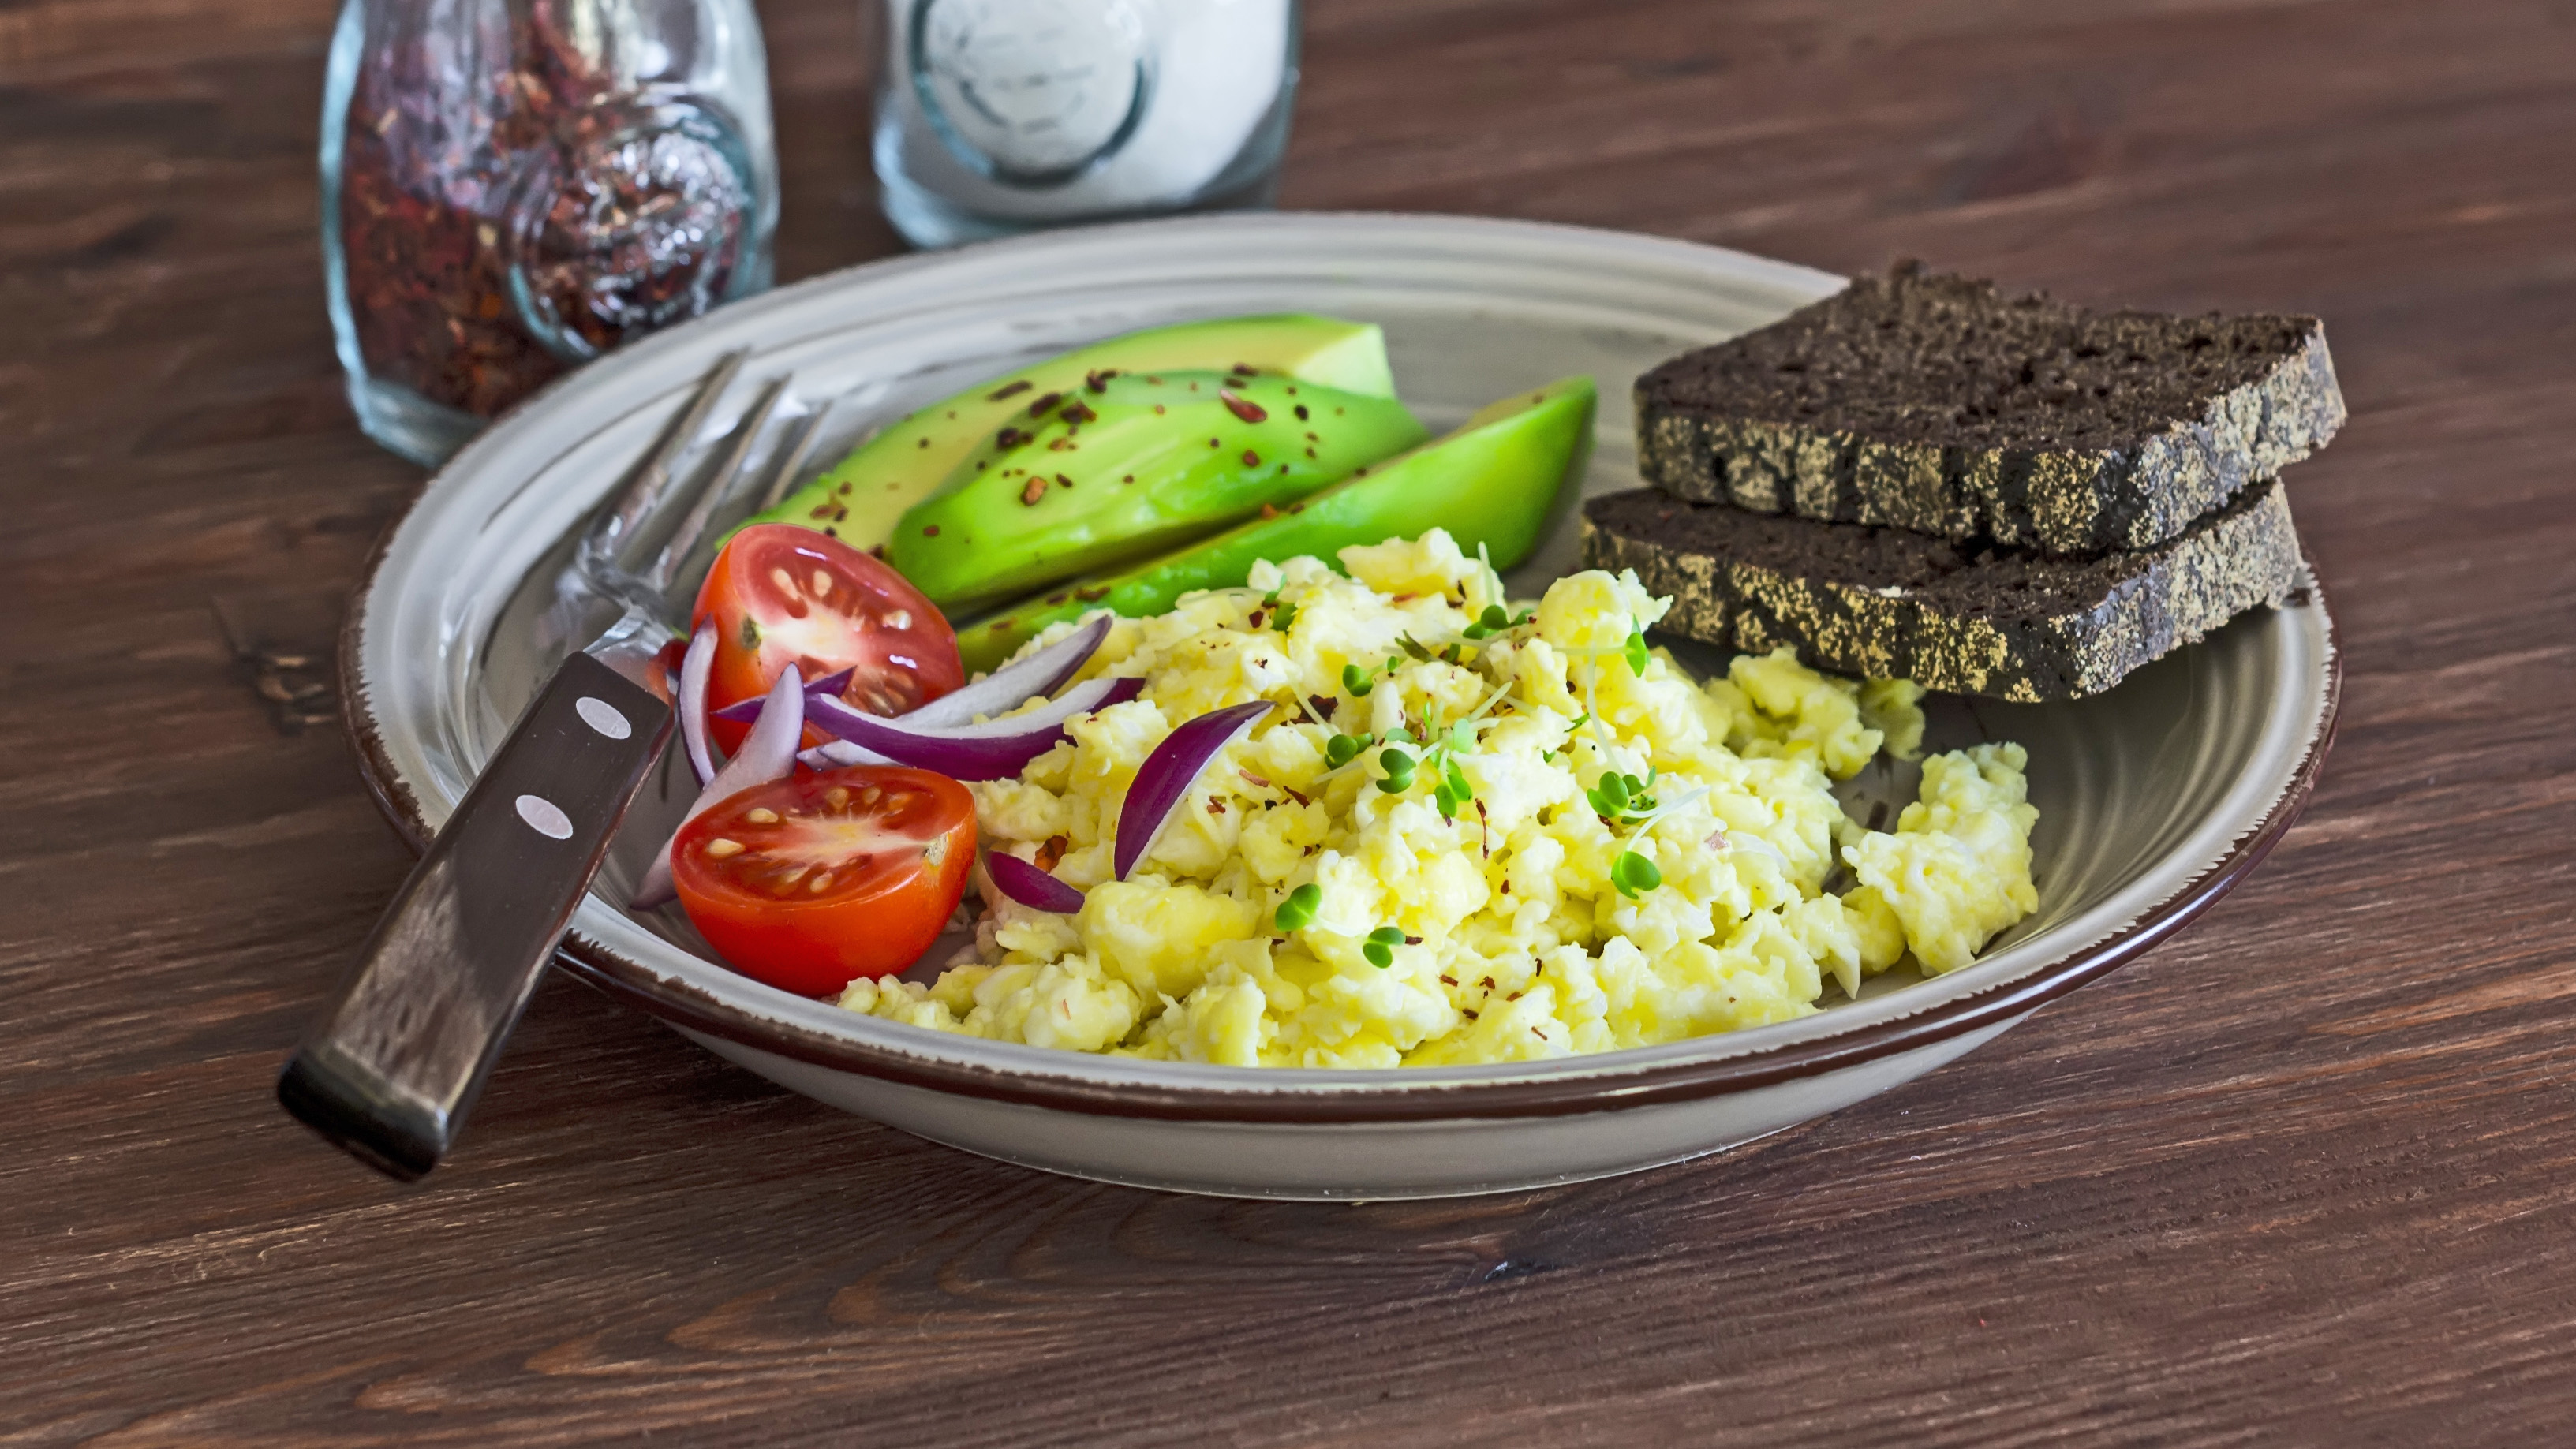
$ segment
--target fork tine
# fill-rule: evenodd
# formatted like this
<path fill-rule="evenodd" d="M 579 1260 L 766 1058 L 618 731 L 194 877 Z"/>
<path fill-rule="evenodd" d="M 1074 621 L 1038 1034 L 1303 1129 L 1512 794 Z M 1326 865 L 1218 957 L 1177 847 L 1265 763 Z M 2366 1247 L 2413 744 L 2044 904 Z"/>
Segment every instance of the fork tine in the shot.
<path fill-rule="evenodd" d="M 750 354 L 746 348 L 724 354 L 697 385 L 696 392 L 659 437 L 653 449 L 632 468 L 612 508 L 595 522 L 586 543 L 591 551 L 604 556 L 632 539 L 641 521 L 655 509 L 672 478 L 672 466 L 694 440 L 717 401 L 737 377 Z"/>
<path fill-rule="evenodd" d="M 703 534 L 719 500 L 731 492 L 735 481 L 758 444 L 761 433 L 787 391 L 790 379 L 784 375 L 767 381 L 736 427 L 726 451 L 711 478 L 698 488 L 690 509 L 667 540 L 644 576 L 644 582 L 657 593 L 667 593 L 675 570 Z"/>
<path fill-rule="evenodd" d="M 755 506 L 754 512 L 764 512 L 776 508 L 793 487 L 807 456 L 839 399 L 833 399 L 807 415 L 789 444 L 782 448 L 779 462 L 773 467 L 770 478 Z"/>

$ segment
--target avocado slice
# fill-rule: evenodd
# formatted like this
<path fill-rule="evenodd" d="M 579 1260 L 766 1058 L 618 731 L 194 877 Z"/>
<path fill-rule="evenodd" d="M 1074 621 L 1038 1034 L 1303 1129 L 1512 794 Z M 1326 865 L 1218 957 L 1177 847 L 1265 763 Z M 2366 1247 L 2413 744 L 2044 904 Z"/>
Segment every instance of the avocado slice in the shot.
<path fill-rule="evenodd" d="M 1102 609 L 1133 618 L 1167 611 L 1188 592 L 1243 585 L 1253 562 L 1314 554 L 1336 564 L 1338 549 L 1446 528 L 1465 550 L 1484 545 L 1497 569 L 1515 566 L 1537 547 L 1560 500 L 1578 491 L 1592 438 L 1597 392 L 1590 376 L 1574 376 L 1490 404 L 1453 432 L 1259 519 L 1134 567 L 1060 585 L 959 632 L 960 651 L 970 673 L 992 670 L 1048 625 Z"/>
<path fill-rule="evenodd" d="M 1395 396 L 1382 330 L 1377 326 L 1306 314 L 1274 314 L 1183 323 L 1125 334 L 1059 355 L 984 382 L 896 421 L 854 450 L 832 469 L 749 522 L 787 522 L 826 532 L 862 550 L 884 544 L 901 512 L 929 495 L 976 446 L 1046 393 L 1071 394 L 1091 375 L 1108 371 L 1219 370 L 1239 366 L 1374 397 Z"/>
<path fill-rule="evenodd" d="M 1098 376 L 1064 396 L 1045 394 L 966 457 L 936 494 L 907 511 L 885 546 L 885 559 L 946 612 L 1009 599 L 1054 581 L 1158 553 L 1246 518 L 1266 506 L 1283 506 L 1420 442 L 1428 432 L 1399 402 L 1277 377 L 1207 371 Z"/>

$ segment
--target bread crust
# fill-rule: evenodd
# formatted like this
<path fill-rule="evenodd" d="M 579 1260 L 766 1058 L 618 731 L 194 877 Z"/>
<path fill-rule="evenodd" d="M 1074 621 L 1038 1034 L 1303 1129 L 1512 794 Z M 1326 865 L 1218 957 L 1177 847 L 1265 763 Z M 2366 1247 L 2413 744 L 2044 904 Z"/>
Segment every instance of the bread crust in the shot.
<path fill-rule="evenodd" d="M 1760 653 L 1788 644 L 1811 666 L 1852 676 L 1910 678 L 1930 689 L 2028 702 L 2096 694 L 2180 645 L 2196 641 L 2251 607 L 2279 603 L 2294 586 L 2301 557 L 2285 491 L 2269 477 L 2174 538 L 2150 549 L 2079 560 L 2022 554 L 1926 564 L 1918 553 L 1936 545 L 1860 524 L 1755 517 L 1722 504 L 1691 503 L 1642 490 L 1589 500 L 1582 516 L 1582 552 L 1588 567 L 1634 570 L 1647 591 L 1674 599 L 1659 628 L 1731 650 Z"/>
<path fill-rule="evenodd" d="M 1877 525 L 2067 555 L 2150 549 L 2181 535 L 2198 519 L 2328 442 L 2347 416 L 2321 323 L 2312 318 L 2183 319 L 2136 313 L 2097 314 L 2039 298 L 2005 299 L 1989 285 L 1904 270 L 1869 280 L 1748 336 L 1674 359 L 1637 379 L 1634 395 L 1641 475 L 1677 497 L 1822 520 Z M 1879 317 L 1919 331 L 1937 326 L 1995 351 L 1977 359 L 1992 374 L 2033 367 L 2010 350 L 2056 346 L 2041 367 L 2112 351 L 2152 374 L 2175 347 L 2231 329 L 2260 335 L 2255 357 L 2228 375 L 2235 384 L 2161 397 L 2110 420 L 2070 410 L 2086 437 L 2060 442 L 2036 425 L 2028 438 L 2001 442 L 1964 427 L 1956 437 L 1910 416 L 1902 430 L 1875 416 L 1846 426 L 1830 404 L 1793 407 L 1756 388 L 1769 365 L 1806 374 L 1812 353 L 1839 367 L 1834 380 L 1847 398 L 1904 388 L 1902 344 L 1872 355 L 1886 329 Z M 2116 368 L 2096 363 L 2103 387 L 2117 387 Z M 1998 429 L 1990 410 L 1983 433 Z"/>

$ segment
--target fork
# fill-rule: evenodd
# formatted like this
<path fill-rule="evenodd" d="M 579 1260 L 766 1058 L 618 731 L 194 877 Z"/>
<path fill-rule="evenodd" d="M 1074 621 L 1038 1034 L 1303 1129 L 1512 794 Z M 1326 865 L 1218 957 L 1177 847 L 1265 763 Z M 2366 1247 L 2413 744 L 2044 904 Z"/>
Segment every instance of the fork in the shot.
<path fill-rule="evenodd" d="M 766 381 L 701 483 L 677 483 L 674 467 L 744 365 L 740 351 L 723 357 L 586 530 L 558 587 L 558 612 L 595 619 L 615 606 L 616 622 L 565 660 L 531 703 L 389 904 L 339 988 L 285 1065 L 276 1090 L 285 1110 L 358 1157 L 404 1181 L 426 1174 L 449 1148 L 600 864 L 645 774 L 662 753 L 675 722 L 661 657 L 685 627 L 695 583 L 691 554 L 729 504 L 780 494 L 821 424 L 820 410 L 779 447 L 761 487 L 736 487 L 790 381 L 783 376 Z M 679 520 L 656 546 L 655 528 L 676 512 Z"/>

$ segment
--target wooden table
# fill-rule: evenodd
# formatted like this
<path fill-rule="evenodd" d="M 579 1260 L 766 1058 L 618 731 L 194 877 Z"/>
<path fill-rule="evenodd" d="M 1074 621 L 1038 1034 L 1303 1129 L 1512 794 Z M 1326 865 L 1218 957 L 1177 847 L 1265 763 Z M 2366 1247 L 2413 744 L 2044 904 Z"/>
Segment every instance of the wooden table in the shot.
<path fill-rule="evenodd" d="M 1908 1089 L 1726 1156 L 1591 1186 L 1481 1201 L 1356 1207 L 1189 1200 L 1042 1176 L 928 1145 L 782 1092 L 565 980 L 544 987 L 456 1157 L 424 1185 L 399 1189 L 318 1144 L 271 1104 L 273 1070 L 407 866 L 364 794 L 311 670 L 235 657 L 321 652 L 370 541 L 421 480 L 351 425 L 321 308 L 313 156 L 328 0 L 21 0 L 0 10 L 0 569 L 0 1000 L 0 1444 L 729 1443 L 1499 1443 L 2552 1442 L 2575 1414 L 2576 983 L 2568 941 L 2576 850 L 2576 7 L 2563 0 L 1953 0 L 1314 0 L 1286 204 L 1529 216 L 1691 237 L 1849 272 L 1907 254 L 2092 301 L 2324 314 L 2353 407 L 2350 428 L 2288 484 L 2348 647 L 2343 730 L 2306 819 L 2246 886 L 2153 956 Z M 784 150 L 783 275 L 801 276 L 894 251 L 867 178 L 860 0 L 765 5 Z"/>

